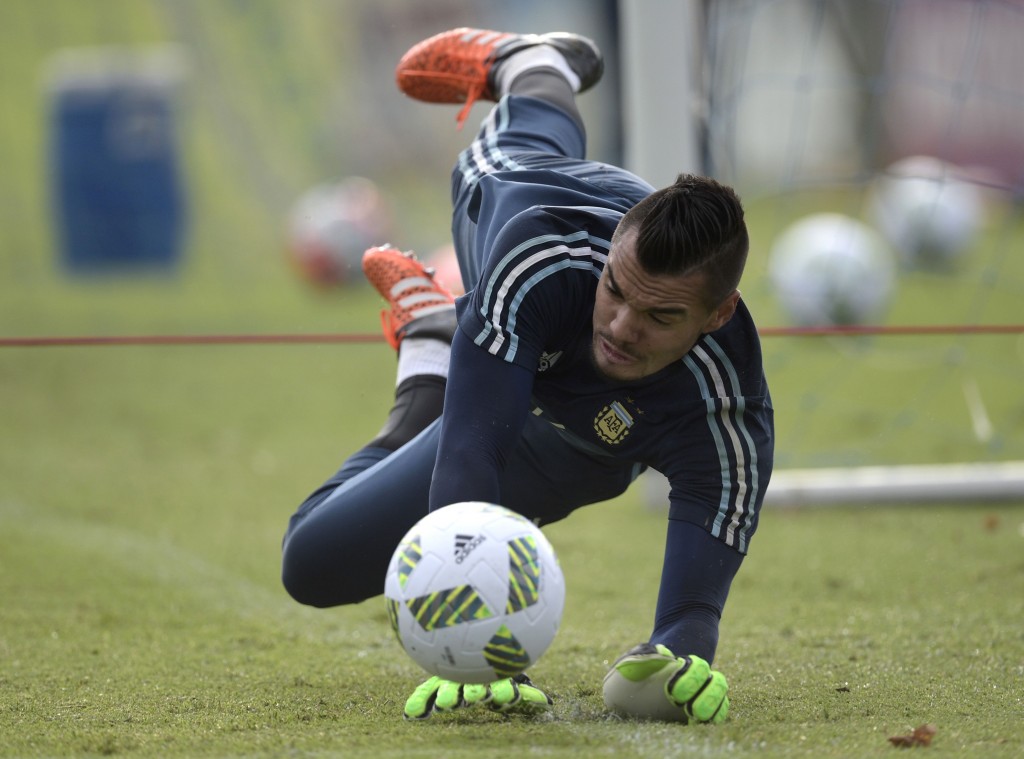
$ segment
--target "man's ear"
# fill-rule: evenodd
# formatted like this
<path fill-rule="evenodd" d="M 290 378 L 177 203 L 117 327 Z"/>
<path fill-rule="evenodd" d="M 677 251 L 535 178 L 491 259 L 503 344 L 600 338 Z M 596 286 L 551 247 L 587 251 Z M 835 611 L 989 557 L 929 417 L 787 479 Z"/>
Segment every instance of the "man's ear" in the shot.
<path fill-rule="evenodd" d="M 703 333 L 710 333 L 719 329 L 727 323 L 732 317 L 735 312 L 740 296 L 740 292 L 737 288 L 729 294 L 710 315 L 703 329 Z"/>

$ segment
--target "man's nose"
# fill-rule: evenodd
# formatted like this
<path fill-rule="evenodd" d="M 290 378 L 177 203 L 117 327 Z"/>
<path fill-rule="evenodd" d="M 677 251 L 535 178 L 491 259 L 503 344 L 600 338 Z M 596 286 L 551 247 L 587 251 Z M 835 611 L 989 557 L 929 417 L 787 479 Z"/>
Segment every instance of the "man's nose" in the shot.
<path fill-rule="evenodd" d="M 640 333 L 642 314 L 627 306 L 623 305 L 616 310 L 610 325 L 610 330 L 614 339 L 623 343 L 629 343 L 637 341 Z"/>

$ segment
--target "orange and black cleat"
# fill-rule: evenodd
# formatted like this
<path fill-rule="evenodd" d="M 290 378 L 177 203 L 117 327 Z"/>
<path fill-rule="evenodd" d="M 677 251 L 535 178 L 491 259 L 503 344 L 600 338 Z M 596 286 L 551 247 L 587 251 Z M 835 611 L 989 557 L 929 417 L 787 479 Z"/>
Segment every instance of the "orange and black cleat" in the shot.
<path fill-rule="evenodd" d="M 363 255 L 362 266 L 366 278 L 389 304 L 381 313 L 382 328 L 388 343 L 397 350 L 402 340 L 412 332 L 419 336 L 451 341 L 455 327 L 454 295 L 435 279 L 433 270 L 423 265 L 412 252 L 404 252 L 387 245 L 368 248 Z"/>
<path fill-rule="evenodd" d="M 400 90 L 412 98 L 431 103 L 465 103 L 457 118 L 460 128 L 474 102 L 479 99 L 494 101 L 498 99 L 493 73 L 496 66 L 513 54 L 531 47 L 546 45 L 557 50 L 580 80 L 579 92 L 585 91 L 599 80 L 603 72 L 603 60 L 601 52 L 593 41 L 580 35 L 564 32 L 541 34 L 518 34 L 467 28 L 458 28 L 435 35 L 413 46 L 401 59 L 396 69 L 396 80 Z"/>

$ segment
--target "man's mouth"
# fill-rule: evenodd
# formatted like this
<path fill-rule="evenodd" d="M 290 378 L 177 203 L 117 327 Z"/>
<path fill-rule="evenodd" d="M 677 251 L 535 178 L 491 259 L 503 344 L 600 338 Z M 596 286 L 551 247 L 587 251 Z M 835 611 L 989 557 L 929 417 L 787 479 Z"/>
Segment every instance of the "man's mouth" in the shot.
<path fill-rule="evenodd" d="M 633 363 L 637 360 L 633 355 L 622 350 L 602 335 L 598 335 L 597 338 L 599 348 L 607 361 L 613 364 L 628 364 Z"/>

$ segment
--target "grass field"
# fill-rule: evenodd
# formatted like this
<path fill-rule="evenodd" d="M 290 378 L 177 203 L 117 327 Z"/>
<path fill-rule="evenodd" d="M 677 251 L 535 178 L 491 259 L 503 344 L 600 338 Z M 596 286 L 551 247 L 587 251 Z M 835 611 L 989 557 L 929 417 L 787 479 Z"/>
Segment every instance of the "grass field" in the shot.
<path fill-rule="evenodd" d="M 893 750 L 886 739 L 928 722 L 938 728 L 930 756 L 1019 756 L 1024 745 L 1024 504 L 959 504 L 771 511 L 767 514 L 727 606 L 717 664 L 732 682 L 733 717 L 719 728 L 625 723 L 603 714 L 599 683 L 610 659 L 648 632 L 658 572 L 663 516 L 641 502 L 642 490 L 590 509 L 548 530 L 565 569 L 570 594 L 562 631 L 532 674 L 558 701 L 551 717 L 534 720 L 468 713 L 412 725 L 400 720 L 401 703 L 421 675 L 392 639 L 382 602 L 323 612 L 305 609 L 288 600 L 278 580 L 279 545 L 285 522 L 298 501 L 339 463 L 344 454 L 372 435 L 389 400 L 393 359 L 384 346 L 209 346 L 3 349 L 0 353 L 0 392 L 5 399 L 0 447 L 0 657 L 0 754 L 7 756 L 224 756 L 291 755 L 381 756 L 498 755 L 511 744 L 538 756 L 675 756 L 877 756 Z M 182 330 L 228 326 L 197 283 L 84 285 L 54 281 L 45 316 L 57 332 L 109 308 L 126 334 L 162 326 Z M 263 322 L 320 330 L 372 330 L 376 303 L 364 290 L 323 301 L 282 282 L 265 290 Z M 802 388 L 782 382 L 777 393 L 784 404 Z"/>
<path fill-rule="evenodd" d="M 481 757 L 522 753 L 538 756 L 873 757 L 896 752 L 887 739 L 929 722 L 938 730 L 927 756 L 1024 756 L 1024 503 L 948 503 L 768 510 L 726 609 L 717 665 L 731 680 L 732 719 L 716 728 L 624 722 L 603 713 L 599 683 L 611 659 L 650 632 L 665 517 L 645 502 L 642 488 L 548 528 L 565 570 L 569 594 L 562 631 L 531 674 L 556 700 L 555 712 L 538 720 L 469 712 L 411 725 L 401 720 L 401 703 L 422 676 L 391 636 L 382 602 L 317 612 L 289 600 L 278 580 L 280 539 L 294 506 L 378 429 L 390 400 L 394 358 L 383 344 L 0 348 L 0 756 L 252 756 Z M 290 197 L 345 159 L 323 134 L 325 103 L 359 104 L 360 90 L 344 76 L 355 55 L 338 11 L 361 5 L 342 1 L 216 3 L 203 0 L 108 0 L 99 15 L 75 0 L 9 0 L 0 34 L 0 93 L 0 128 L 0 336 L 372 332 L 377 329 L 377 299 L 363 289 L 313 294 L 283 264 L 281 219 Z M 116 281 L 66 280 L 56 266 L 45 181 L 45 120 L 36 77 L 51 51 L 66 45 L 162 42 L 182 39 L 200 53 L 184 137 L 193 203 L 189 247 L 177 278 Z M 1024 460 L 1024 339 L 1007 336 L 765 340 L 765 353 L 777 412 L 780 466 Z M 1018 323 L 1024 283 L 1024 224 L 1018 209 L 1001 209 L 956 277 L 921 273 L 906 277 L 888 321 L 913 324 Z M 401 246 L 443 240 L 447 226 L 444 170 L 400 173 L 382 147 L 366 142 L 346 170 L 379 169 L 386 186 L 400 190 Z M 766 246 L 785 219 L 826 206 L 855 211 L 857 193 L 819 194 L 782 203 L 757 199 L 748 204 L 754 248 L 744 293 L 764 327 L 782 323 L 764 276 Z M 348 148 L 379 123 L 354 109 L 338 144 Z M 976 387 L 992 427 L 980 436 L 963 395 Z M 422 127 L 441 125 L 454 145 L 450 113 L 415 111 Z M 361 4 L 362 8 L 398 8 L 395 2 Z"/>
<path fill-rule="evenodd" d="M 47 349 L 0 352 L 5 432 L 0 443 L 0 598 L 0 754 L 7 756 L 196 756 L 315 755 L 408 757 L 497 755 L 515 749 L 539 756 L 879 756 L 892 750 L 886 739 L 928 722 L 938 728 L 930 756 L 1019 756 L 1024 749 L 1024 505 L 847 508 L 768 512 L 727 607 L 717 664 L 732 681 L 733 718 L 717 728 L 624 723 L 602 713 L 599 683 L 610 659 L 648 631 L 658 570 L 663 517 L 630 497 L 592 508 L 548 531 L 563 563 L 570 594 L 562 632 L 532 673 L 558 701 L 553 716 L 535 720 L 468 713 L 413 725 L 400 720 L 401 701 L 421 676 L 391 637 L 382 602 L 323 612 L 301 608 L 286 597 L 277 580 L 279 539 L 292 506 L 335 465 L 342 451 L 372 432 L 374 414 L 359 409 L 386 403 L 386 388 L 356 379 L 353 363 L 372 376 L 386 376 L 391 359 L 381 345 L 345 349 L 305 347 Z"/>

